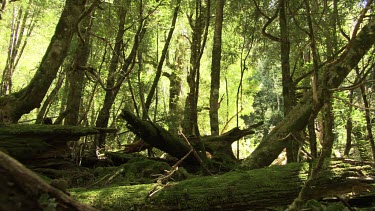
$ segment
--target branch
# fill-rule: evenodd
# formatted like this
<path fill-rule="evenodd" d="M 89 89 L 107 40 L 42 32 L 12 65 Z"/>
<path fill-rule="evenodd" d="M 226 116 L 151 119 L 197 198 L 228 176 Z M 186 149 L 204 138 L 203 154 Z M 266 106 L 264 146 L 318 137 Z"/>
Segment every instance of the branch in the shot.
<path fill-rule="evenodd" d="M 335 96 L 332 97 L 341 101 L 347 105 L 355 107 L 360 109 L 365 110 L 375 111 L 375 108 L 365 107 L 354 104 L 349 102 L 345 99 Z"/>
<path fill-rule="evenodd" d="M 282 42 L 282 40 L 278 37 L 274 36 L 270 34 L 266 31 L 267 27 L 275 20 L 279 12 L 279 10 L 276 10 L 275 14 L 271 17 L 269 17 L 263 13 L 257 4 L 255 0 L 253 0 L 254 3 L 258 12 L 267 19 L 267 21 L 265 25 L 263 26 L 262 30 L 262 34 L 268 38 L 274 41 L 278 42 Z"/>

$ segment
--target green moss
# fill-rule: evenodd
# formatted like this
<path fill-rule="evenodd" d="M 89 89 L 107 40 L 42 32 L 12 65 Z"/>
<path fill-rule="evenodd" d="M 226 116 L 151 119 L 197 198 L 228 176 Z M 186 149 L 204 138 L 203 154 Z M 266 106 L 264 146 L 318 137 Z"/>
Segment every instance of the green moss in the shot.
<path fill-rule="evenodd" d="M 177 205 L 182 209 L 198 209 L 206 207 L 210 207 L 210 204 L 242 203 L 244 200 L 257 199 L 257 193 L 262 192 L 270 192 L 270 197 L 275 197 L 277 201 L 277 196 L 284 194 L 292 189 L 298 189 L 302 186 L 302 182 L 307 176 L 306 166 L 297 162 L 296 164 L 292 164 L 285 168 L 285 166 L 275 166 L 263 169 L 248 171 L 235 171 L 223 175 L 217 176 L 202 177 L 183 181 L 176 185 L 172 185 L 163 191 L 162 191 L 155 197 L 151 199 L 148 205 L 152 207 L 153 203 L 163 206 L 168 207 L 172 205 Z M 298 172 L 299 177 L 295 177 L 293 172 Z M 282 180 L 289 181 L 284 183 L 279 181 Z M 256 191 L 249 192 L 249 188 Z M 296 180 L 293 182 L 289 182 L 291 180 Z M 290 185 L 294 183 L 294 187 Z"/>
<path fill-rule="evenodd" d="M 276 166 L 264 169 L 249 171 L 236 171 L 219 176 L 199 177 L 183 181 L 179 183 L 172 183 L 168 185 L 154 197 L 147 200 L 147 205 L 144 204 L 149 191 L 153 189 L 154 184 L 113 187 L 93 190 L 77 189 L 70 190 L 73 196 L 82 202 L 92 205 L 101 210 L 120 210 L 143 209 L 160 210 L 164 207 L 170 209 L 169 205 L 177 205 L 182 209 L 200 209 L 206 207 L 210 207 L 211 203 L 220 204 L 231 203 L 237 200 L 239 204 L 242 200 L 255 199 L 258 192 L 268 191 L 274 193 L 276 197 L 278 193 L 282 194 L 292 188 L 300 188 L 302 181 L 296 178 L 295 187 L 290 187 L 290 182 L 284 185 L 275 179 L 288 180 L 295 177 L 291 177 L 292 172 L 301 171 L 301 175 L 306 174 L 301 164 L 291 164 L 289 169 L 281 166 Z M 150 168 L 155 161 L 142 160 L 138 160 L 122 166 L 124 170 L 123 174 L 128 176 L 142 174 L 138 168 Z M 111 169 L 100 168 L 96 171 L 103 173 L 109 173 Z M 249 195 L 249 189 L 258 190 L 253 192 L 253 196 Z M 274 190 L 276 184 L 278 189 Z M 155 203 L 157 207 L 151 205 Z"/>
<path fill-rule="evenodd" d="M 137 158 L 130 161 L 129 162 L 118 167 L 99 167 L 94 170 L 94 174 L 98 179 L 106 177 L 102 182 L 98 184 L 99 186 L 108 185 L 108 180 L 112 175 L 118 174 L 114 179 L 110 181 L 112 185 L 122 185 L 139 184 L 152 183 L 157 177 L 165 172 L 165 170 L 170 170 L 171 167 L 166 163 L 151 160 L 142 158 Z"/>
<path fill-rule="evenodd" d="M 158 186 L 161 190 L 147 198 L 149 191 L 155 188 L 155 184 L 116 187 L 97 190 L 73 190 L 73 196 L 83 202 L 94 206 L 102 210 L 201 210 L 215 209 L 222 210 L 238 207 L 251 208 L 255 210 L 264 210 L 265 205 L 283 207 L 289 205 L 297 196 L 299 191 L 306 181 L 309 170 L 309 163 L 294 163 L 283 166 L 273 166 L 266 168 L 247 171 L 240 170 L 234 171 L 221 175 L 202 177 L 197 177 L 176 183 L 170 183 L 165 186 Z M 321 170 L 319 177 L 312 186 L 319 185 L 319 189 L 311 190 L 309 197 L 314 198 L 331 195 L 341 191 L 338 187 L 346 189 L 343 178 L 350 176 L 353 172 L 357 172 L 354 166 L 349 166 L 342 169 L 343 165 L 333 160 L 329 168 Z M 147 160 L 141 160 L 133 162 L 144 168 L 150 167 Z M 332 205 L 332 209 L 328 206 L 327 209 L 333 210 L 341 205 Z M 138 168 L 129 166 L 130 164 L 121 167 L 128 167 L 129 173 L 131 168 Z M 311 206 L 315 206 L 314 201 L 310 201 Z M 330 190 L 335 190 L 331 194 Z"/>
<path fill-rule="evenodd" d="M 69 191 L 74 198 L 83 203 L 91 205 L 102 211 L 108 210 L 125 211 L 132 210 L 136 210 L 143 205 L 148 194 L 148 191 L 152 189 L 153 184 L 142 184 L 144 185 L 121 186 L 105 188 L 91 190 L 81 189 L 70 189 Z"/>

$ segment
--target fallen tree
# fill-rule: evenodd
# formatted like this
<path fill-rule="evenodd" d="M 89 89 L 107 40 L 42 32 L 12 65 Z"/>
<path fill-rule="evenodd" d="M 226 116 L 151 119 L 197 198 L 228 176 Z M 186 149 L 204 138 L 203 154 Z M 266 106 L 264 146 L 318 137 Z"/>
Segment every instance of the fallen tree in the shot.
<path fill-rule="evenodd" d="M 193 146 L 198 144 L 198 137 L 186 137 L 187 141 L 183 137 L 172 134 L 160 126 L 152 122 L 140 119 L 131 112 L 124 109 L 120 115 L 127 123 L 127 127 L 135 134 L 143 140 L 129 145 L 129 149 L 125 149 L 126 152 L 134 152 L 149 148 L 150 145 L 159 149 L 179 159 L 188 154 L 191 149 L 187 142 L 188 140 Z M 225 157 L 234 160 L 236 160 L 233 154 L 231 146 L 233 142 L 238 140 L 243 137 L 255 133 L 253 129 L 262 125 L 264 123 L 260 122 L 242 130 L 238 128 L 234 128 L 231 130 L 218 136 L 211 136 L 201 137 L 201 139 L 205 145 L 206 149 L 210 152 L 213 157 Z M 186 160 L 194 163 L 198 162 L 194 156 L 191 156 Z"/>
<path fill-rule="evenodd" d="M 193 178 L 177 183 L 171 183 L 166 185 L 158 184 L 127 186 L 113 187 L 94 190 L 76 190 L 71 193 L 74 197 L 99 209 L 126 210 L 136 209 L 147 210 L 209 210 L 213 209 L 228 210 L 264 210 L 270 207 L 281 207 L 289 205 L 295 198 L 306 181 L 310 170 L 309 163 L 295 163 L 284 166 L 273 166 L 265 168 L 246 171 L 234 171 L 221 175 Z M 362 194 L 369 190 L 373 190 L 373 184 L 375 183 L 374 172 L 371 166 L 357 166 L 339 161 L 332 161 L 326 165 L 315 182 L 311 187 L 308 196 L 309 199 L 320 199 L 325 197 L 354 192 Z M 95 200 L 92 200 L 92 195 L 96 195 Z M 157 190 L 154 194 L 151 190 Z"/>
<path fill-rule="evenodd" d="M 0 187 L 0 210 L 61 210 L 84 211 L 94 211 L 95 209 L 87 205 L 78 202 L 62 191 L 48 184 L 36 174 L 11 157 L 0 151 L 0 180 L 2 181 Z"/>
<path fill-rule="evenodd" d="M 47 125 L 29 124 L 31 125 L 13 124 L 11 125 L 4 125 L 0 126 L 0 150 L 2 150 L 23 163 L 27 162 L 28 163 L 40 159 L 45 160 L 49 158 L 61 158 L 66 157 L 66 155 L 70 150 L 67 142 L 71 140 L 77 140 L 78 137 L 103 133 L 112 133 L 116 132 L 116 129 L 100 128 L 95 128 L 75 126 Z"/>

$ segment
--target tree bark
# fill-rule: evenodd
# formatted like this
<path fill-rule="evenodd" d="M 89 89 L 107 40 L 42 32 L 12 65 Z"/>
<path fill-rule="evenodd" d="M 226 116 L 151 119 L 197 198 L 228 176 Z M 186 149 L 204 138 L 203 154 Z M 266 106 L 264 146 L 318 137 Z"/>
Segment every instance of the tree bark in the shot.
<path fill-rule="evenodd" d="M 73 126 L 49 125 L 21 125 L 13 124 L 0 127 L 0 149 L 6 152 L 13 157 L 22 162 L 26 162 L 31 163 L 35 160 L 42 159 L 55 158 L 59 159 L 65 157 L 68 152 L 67 142 L 72 139 L 82 136 L 99 134 L 108 132 L 113 133 L 117 131 L 114 129 L 108 129 L 92 128 Z"/>
<path fill-rule="evenodd" d="M 300 103 L 295 106 L 292 110 L 271 132 L 271 133 L 264 138 L 250 156 L 244 160 L 243 165 L 251 169 L 264 167 L 269 165 L 273 162 L 286 146 L 285 139 L 289 133 L 303 129 L 306 127 L 309 118 L 313 111 L 312 92 L 310 91 L 305 94 Z M 327 71 L 327 77 L 323 78 L 319 78 L 318 95 L 319 102 L 316 106 L 316 112 L 322 108 L 323 99 L 321 99 L 322 93 L 321 86 L 322 88 L 326 84 L 327 89 L 330 89 L 338 87 L 349 73 L 358 63 L 361 59 L 375 43 L 375 36 L 372 35 L 375 33 L 375 19 L 371 19 L 362 29 L 355 38 L 351 40 L 347 51 L 342 54 L 338 59 L 324 67 L 325 71 Z"/>
<path fill-rule="evenodd" d="M 166 152 L 175 157 L 180 158 L 184 157 L 185 155 L 189 153 L 190 149 L 186 142 L 185 142 L 180 138 L 175 135 L 170 133 L 163 128 L 149 121 L 143 120 L 136 116 L 132 113 L 124 109 L 120 116 L 127 121 L 127 127 L 140 138 L 155 147 L 161 150 Z M 196 161 L 191 155 L 190 161 Z"/>
<path fill-rule="evenodd" d="M 219 108 L 219 101 L 220 79 L 221 60 L 222 38 L 223 13 L 225 0 L 219 0 L 217 4 L 216 13 L 215 25 L 213 49 L 212 50 L 211 76 L 210 100 L 210 108 L 209 113 L 210 119 L 211 135 L 219 135 L 219 116 L 218 112 Z"/>
<path fill-rule="evenodd" d="M 290 70 L 290 49 L 289 26 L 289 19 L 288 15 L 289 7 L 289 0 L 281 0 L 279 4 L 280 4 L 279 20 L 280 32 L 280 54 L 282 74 L 282 84 L 283 90 L 282 88 L 284 111 L 284 118 L 290 112 L 296 103 L 295 90 L 295 84 L 293 81 L 292 76 Z M 298 159 L 299 145 L 298 141 L 294 140 L 293 138 L 289 138 L 287 146 L 286 145 L 287 161 L 288 163 L 293 162 L 297 162 Z"/>
<path fill-rule="evenodd" d="M 149 121 L 143 120 L 126 110 L 124 110 L 120 116 L 127 121 L 127 127 L 140 138 L 149 144 L 177 158 L 182 158 L 191 150 L 184 138 L 177 136 L 169 132 L 160 126 Z M 264 123 L 260 122 L 249 127 L 249 128 L 242 130 L 238 128 L 235 128 L 219 136 L 212 136 L 202 137 L 202 141 L 213 156 L 222 157 L 223 155 L 227 158 L 230 158 L 236 160 L 233 154 L 231 146 L 234 141 L 236 141 L 245 136 L 255 133 L 253 129 L 263 124 Z M 189 138 L 189 141 L 194 147 L 199 146 L 200 141 L 197 137 Z M 187 161 L 196 164 L 199 162 L 192 155 Z"/>
<path fill-rule="evenodd" d="M 46 100 L 44 100 L 43 104 L 39 111 L 37 115 L 37 118 L 35 122 L 37 124 L 41 124 L 43 120 L 46 116 L 51 105 L 56 98 L 57 95 L 60 89 L 61 88 L 65 78 L 65 74 L 64 73 L 60 73 L 59 75 L 55 86 L 48 96 L 47 95 Z"/>
<path fill-rule="evenodd" d="M 90 34 L 92 27 L 92 22 L 93 20 L 92 15 L 95 11 L 91 11 L 83 21 L 81 26 L 82 30 L 81 35 L 83 35 L 82 40 L 77 39 L 79 43 L 74 56 L 72 64 L 68 67 L 66 80 L 68 80 L 68 92 L 66 110 L 68 111 L 68 115 L 65 118 L 64 125 L 78 125 L 82 96 L 84 85 L 84 81 L 85 69 L 82 67 L 86 67 L 87 63 L 89 59 L 91 47 L 90 40 Z"/>
<path fill-rule="evenodd" d="M 33 78 L 27 87 L 13 94 L 6 96 L 0 98 L 0 111 L 2 118 L 0 118 L 0 122 L 7 123 L 15 123 L 20 119 L 22 115 L 28 113 L 35 108 L 39 107 L 57 73 L 68 52 L 73 35 L 76 31 L 78 21 L 84 10 L 86 1 L 84 0 L 66 0 L 64 8 L 55 30 L 54 36 L 53 36 L 45 54 Z"/>
<path fill-rule="evenodd" d="M 54 208 L 54 210 L 93 211 L 97 209 L 78 202 L 62 191 L 48 184 L 35 173 L 25 167 L 17 161 L 4 153 L 0 150 L 0 178 L 2 182 L 0 186 L 2 197 L 0 197 L 0 210 L 45 210 Z"/>
<path fill-rule="evenodd" d="M 374 138 L 372 130 L 371 115 L 369 110 L 367 109 L 365 111 L 366 128 L 367 132 L 367 138 L 370 144 L 372 153 L 373 162 L 375 162 L 375 145 Z M 367 97 L 366 90 L 363 84 L 360 87 L 361 94 L 364 106 L 366 108 L 370 108 L 370 104 Z"/>
<path fill-rule="evenodd" d="M 190 14 L 188 17 L 189 22 L 192 29 L 192 39 L 190 49 L 191 53 L 190 58 L 190 67 L 189 72 L 187 76 L 187 80 L 189 88 L 189 91 L 186 99 L 185 106 L 184 116 L 183 129 L 184 134 L 190 135 L 199 136 L 198 117 L 198 111 L 197 107 L 199 92 L 200 65 L 201 57 L 204 49 L 207 36 L 209 23 L 210 5 L 210 1 L 208 1 L 206 6 L 202 5 L 202 1 L 195 1 L 195 20 L 192 19 L 193 14 Z"/>

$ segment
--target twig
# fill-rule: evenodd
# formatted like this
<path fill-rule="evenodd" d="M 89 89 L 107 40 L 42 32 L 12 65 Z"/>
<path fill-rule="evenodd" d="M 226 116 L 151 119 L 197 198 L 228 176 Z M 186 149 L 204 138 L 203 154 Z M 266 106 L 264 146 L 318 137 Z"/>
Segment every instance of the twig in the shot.
<path fill-rule="evenodd" d="M 99 183 L 105 179 L 109 176 L 111 175 L 109 174 L 106 175 L 102 177 L 102 178 L 97 181 L 93 183 L 88 185 L 88 186 L 85 187 L 88 188 L 89 188 Z"/>
<path fill-rule="evenodd" d="M 121 169 L 115 172 L 106 182 L 108 184 L 112 182 L 112 180 L 122 173 L 124 170 L 122 167 Z"/>
<path fill-rule="evenodd" d="M 157 184 L 150 190 L 148 195 L 147 195 L 146 199 L 153 196 L 155 194 L 164 188 L 168 186 L 168 184 L 166 184 L 167 180 L 171 178 L 176 171 L 178 170 L 178 166 L 193 152 L 193 149 L 191 149 L 187 154 L 173 165 L 171 170 L 170 171 L 166 171 L 167 175 L 161 175 L 157 180 Z M 157 188 L 162 187 L 159 189 Z"/>
<path fill-rule="evenodd" d="M 194 155 L 198 160 L 201 165 L 206 171 L 209 175 L 213 175 L 208 169 L 205 165 L 203 161 L 199 155 L 188 140 L 185 135 L 181 132 L 180 134 L 181 134 L 187 143 L 190 147 L 191 150 L 193 150 L 193 153 Z"/>

